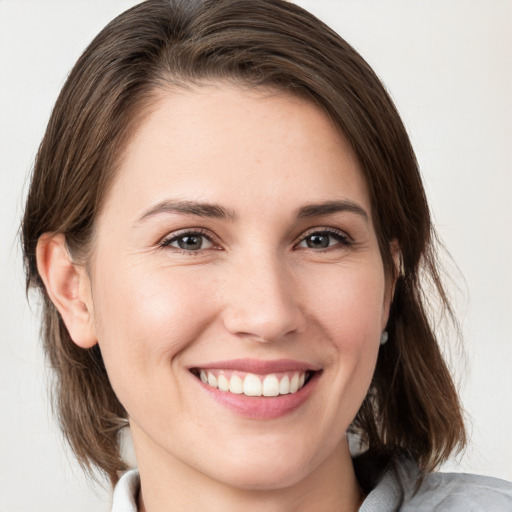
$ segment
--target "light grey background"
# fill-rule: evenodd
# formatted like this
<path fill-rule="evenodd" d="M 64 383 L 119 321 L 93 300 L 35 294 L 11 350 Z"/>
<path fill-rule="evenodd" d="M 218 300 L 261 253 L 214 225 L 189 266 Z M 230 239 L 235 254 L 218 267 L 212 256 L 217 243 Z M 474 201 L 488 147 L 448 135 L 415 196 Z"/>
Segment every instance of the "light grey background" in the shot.
<path fill-rule="evenodd" d="M 455 349 L 452 358 L 468 418 L 471 443 L 465 454 L 445 467 L 449 469 L 482 473 L 512 480 L 512 125 L 512 2 L 507 0 L 314 0 L 298 2 L 322 18 L 360 51 L 386 83 L 401 112 L 417 152 L 439 231 L 466 280 L 453 273 L 461 292 L 455 295 L 465 337 L 465 358 Z M 112 17 L 137 2 L 129 0 L 0 0 L 0 429 L 0 512 L 108 511 L 110 499 L 108 491 L 87 483 L 62 442 L 52 419 L 46 396 L 46 369 L 38 344 L 37 303 L 27 306 L 17 233 L 29 172 L 54 101 L 70 68 L 89 41 Z"/>

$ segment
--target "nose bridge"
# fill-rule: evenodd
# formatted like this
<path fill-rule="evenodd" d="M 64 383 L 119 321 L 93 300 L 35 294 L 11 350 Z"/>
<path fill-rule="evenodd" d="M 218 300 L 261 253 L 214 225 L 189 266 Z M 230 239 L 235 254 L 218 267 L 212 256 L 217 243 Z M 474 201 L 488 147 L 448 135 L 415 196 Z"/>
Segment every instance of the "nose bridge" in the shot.
<path fill-rule="evenodd" d="M 226 328 L 232 333 L 252 337 L 261 341 L 274 341 L 292 332 L 301 330 L 303 322 L 297 298 L 295 283 L 291 270 L 287 266 L 285 260 L 274 253 L 262 251 L 248 255 L 241 255 L 237 262 L 232 268 L 232 273 L 226 286 L 226 306 L 224 320 Z"/>

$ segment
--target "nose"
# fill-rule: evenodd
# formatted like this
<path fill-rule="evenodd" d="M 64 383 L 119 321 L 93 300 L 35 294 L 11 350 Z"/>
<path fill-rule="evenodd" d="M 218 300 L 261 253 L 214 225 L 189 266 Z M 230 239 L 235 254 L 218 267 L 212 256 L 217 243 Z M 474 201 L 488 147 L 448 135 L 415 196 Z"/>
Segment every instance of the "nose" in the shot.
<path fill-rule="evenodd" d="M 269 342 L 279 340 L 294 333 L 303 332 L 305 325 L 305 320 L 300 303 L 296 282 L 291 271 L 286 266 L 276 255 L 261 255 L 245 258 L 239 264 L 232 267 L 225 284 L 223 320 L 225 328 L 232 334 L 261 342 Z"/>

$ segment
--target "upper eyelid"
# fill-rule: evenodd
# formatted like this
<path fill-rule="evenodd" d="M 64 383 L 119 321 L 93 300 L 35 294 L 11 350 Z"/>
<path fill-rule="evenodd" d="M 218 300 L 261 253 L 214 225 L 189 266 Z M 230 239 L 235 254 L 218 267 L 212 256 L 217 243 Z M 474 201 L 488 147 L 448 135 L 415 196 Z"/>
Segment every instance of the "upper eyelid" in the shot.
<path fill-rule="evenodd" d="M 162 239 L 158 242 L 158 246 L 167 245 L 185 235 L 190 234 L 203 236 L 209 240 L 212 244 L 219 245 L 219 238 L 209 231 L 203 228 L 185 228 L 168 234 L 161 238 Z"/>
<path fill-rule="evenodd" d="M 317 227 L 306 231 L 301 234 L 298 240 L 293 244 L 292 251 L 298 251 L 311 250 L 322 253 L 341 249 L 345 250 L 354 246 L 354 239 L 343 230 L 330 227 L 325 227 L 321 228 Z M 336 243 L 324 248 L 311 248 L 302 246 L 308 237 L 315 234 L 320 234 L 329 236 L 336 239 Z"/>
<path fill-rule="evenodd" d="M 347 239 L 348 241 L 352 241 L 352 237 L 345 231 L 341 229 L 332 227 L 322 226 L 311 228 L 301 233 L 301 234 L 297 239 L 296 244 L 302 241 L 306 237 L 316 233 L 331 233 L 336 234 L 342 237 Z"/>

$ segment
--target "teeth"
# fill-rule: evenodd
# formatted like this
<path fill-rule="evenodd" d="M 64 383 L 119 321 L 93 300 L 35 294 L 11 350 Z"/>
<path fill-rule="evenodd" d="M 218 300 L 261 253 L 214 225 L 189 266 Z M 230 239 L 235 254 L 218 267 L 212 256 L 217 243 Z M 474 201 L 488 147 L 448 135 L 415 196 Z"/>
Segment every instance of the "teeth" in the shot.
<path fill-rule="evenodd" d="M 222 391 L 228 391 L 229 389 L 229 382 L 226 377 L 222 374 L 220 375 L 219 376 L 217 381 L 218 385 L 218 389 Z"/>
<path fill-rule="evenodd" d="M 209 372 L 208 372 L 207 376 L 208 380 L 208 384 L 213 387 L 217 387 L 218 384 L 217 379 L 213 373 Z"/>
<path fill-rule="evenodd" d="M 243 392 L 243 383 L 242 379 L 238 376 L 237 375 L 233 375 L 230 380 L 229 389 L 230 392 L 236 394 L 242 394 Z"/>
<path fill-rule="evenodd" d="M 296 374 L 294 374 L 290 382 L 290 393 L 294 393 L 298 391 L 299 383 L 299 376 L 296 372 Z"/>
<path fill-rule="evenodd" d="M 216 374 L 212 371 L 199 370 L 199 377 L 202 382 L 216 388 L 224 392 L 230 392 L 236 394 L 242 394 L 253 397 L 274 397 L 288 394 L 295 393 L 304 386 L 307 375 L 305 371 L 283 374 L 270 374 L 263 377 L 255 374 L 247 373 L 244 377 L 232 372 L 231 376 L 223 371 L 216 370 Z"/>
<path fill-rule="evenodd" d="M 275 375 L 267 375 L 263 381 L 263 396 L 279 396 L 279 381 Z"/>
<path fill-rule="evenodd" d="M 286 374 L 281 380 L 279 386 L 279 393 L 282 394 L 289 394 L 290 392 L 290 385 L 289 378 Z"/>
<path fill-rule="evenodd" d="M 243 391 L 245 396 L 262 396 L 262 383 L 260 379 L 255 375 L 251 374 L 247 374 L 244 380 Z"/>

